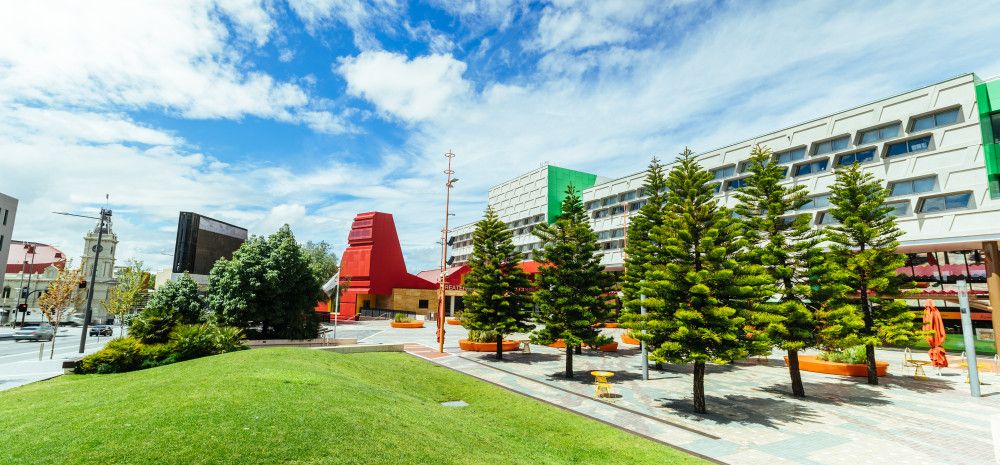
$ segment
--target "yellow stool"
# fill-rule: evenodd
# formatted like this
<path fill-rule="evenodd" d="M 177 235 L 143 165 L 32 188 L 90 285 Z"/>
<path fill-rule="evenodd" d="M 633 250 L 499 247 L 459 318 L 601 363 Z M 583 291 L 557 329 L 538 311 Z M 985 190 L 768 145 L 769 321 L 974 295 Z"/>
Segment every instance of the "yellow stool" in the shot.
<path fill-rule="evenodd" d="M 592 371 L 590 375 L 594 376 L 596 385 L 595 388 L 595 397 L 611 397 L 613 394 L 612 390 L 613 386 L 607 379 L 614 376 L 614 372 L 602 371 Z"/>

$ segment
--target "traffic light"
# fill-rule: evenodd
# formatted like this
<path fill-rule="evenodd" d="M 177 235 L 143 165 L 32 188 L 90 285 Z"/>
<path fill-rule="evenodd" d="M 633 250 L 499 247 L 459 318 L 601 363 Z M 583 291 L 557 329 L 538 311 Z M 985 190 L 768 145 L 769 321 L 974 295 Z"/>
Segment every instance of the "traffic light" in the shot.
<path fill-rule="evenodd" d="M 26 312 L 27 310 L 27 304 L 23 303 L 17 305 L 17 311 L 20 312 Z"/>
<path fill-rule="evenodd" d="M 87 283 L 86 279 L 81 279 L 78 285 L 79 290 L 80 289 L 84 289 L 87 287 Z"/>
<path fill-rule="evenodd" d="M 27 286 L 23 286 L 21 290 L 21 298 L 24 299 L 28 299 L 29 289 Z"/>

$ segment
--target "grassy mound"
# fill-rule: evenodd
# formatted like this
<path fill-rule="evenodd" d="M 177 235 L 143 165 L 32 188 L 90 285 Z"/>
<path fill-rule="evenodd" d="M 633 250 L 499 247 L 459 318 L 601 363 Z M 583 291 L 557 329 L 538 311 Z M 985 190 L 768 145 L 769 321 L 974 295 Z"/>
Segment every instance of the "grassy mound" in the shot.
<path fill-rule="evenodd" d="M 404 354 L 390 353 L 343 355 L 314 350 L 277 348 L 237 352 L 136 372 L 108 375 L 69 375 L 0 393 L 0 429 L 15 441 L 0 450 L 0 463 L 103 464 L 131 463 L 250 464 L 293 463 L 298 464 L 373 463 L 411 464 L 614 463 L 703 463 L 697 458 Z M 464 399 L 470 406 L 450 409 L 439 402 Z"/>

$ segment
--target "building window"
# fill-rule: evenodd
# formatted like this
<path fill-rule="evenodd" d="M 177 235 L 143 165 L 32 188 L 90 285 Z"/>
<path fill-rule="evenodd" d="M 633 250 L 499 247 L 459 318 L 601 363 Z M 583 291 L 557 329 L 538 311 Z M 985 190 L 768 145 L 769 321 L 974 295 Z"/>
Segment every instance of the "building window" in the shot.
<path fill-rule="evenodd" d="M 894 209 L 888 213 L 896 217 L 906 216 L 909 212 L 909 207 L 910 203 L 907 199 L 907 201 L 895 202 L 891 202 L 884 204 Z"/>
<path fill-rule="evenodd" d="M 911 131 L 919 131 L 926 130 L 954 123 L 958 121 L 959 113 L 959 109 L 955 108 L 941 112 L 916 118 L 914 119 Z"/>
<path fill-rule="evenodd" d="M 711 171 L 714 180 L 718 180 L 735 174 L 735 165 L 731 165 L 720 168 L 715 169 Z"/>
<path fill-rule="evenodd" d="M 733 190 L 741 188 L 746 186 L 747 178 L 743 178 L 728 180 L 726 183 L 726 190 Z"/>
<path fill-rule="evenodd" d="M 1000 112 L 995 114 L 991 115 L 991 119 L 992 129 L 994 139 L 994 143 L 1000 143 Z M 6 223 L 6 216 L 5 218 L 5 225 Z"/>
<path fill-rule="evenodd" d="M 8 220 L 9 210 L 4 210 L 3 223 L 4 226 L 6 226 L 8 222 Z M 994 127 L 996 127 L 996 123 L 994 123 Z M 996 133 L 996 130 L 993 131 Z"/>
<path fill-rule="evenodd" d="M 794 166 L 794 176 L 801 176 L 826 171 L 828 166 L 828 158 Z"/>
<path fill-rule="evenodd" d="M 423 309 L 428 309 L 429 307 L 429 300 L 425 299 L 422 299 L 418 300 L 418 308 Z"/>
<path fill-rule="evenodd" d="M 866 150 L 842 155 L 838 157 L 837 164 L 839 166 L 849 166 L 856 163 L 860 164 L 872 161 L 875 157 L 875 148 Z"/>
<path fill-rule="evenodd" d="M 844 136 L 822 142 L 815 145 L 813 152 L 814 155 L 819 155 L 839 151 L 848 148 L 850 136 Z"/>
<path fill-rule="evenodd" d="M 972 199 L 972 192 L 962 192 L 921 199 L 920 205 L 918 211 L 921 213 L 927 213 L 968 208 Z"/>
<path fill-rule="evenodd" d="M 805 156 L 805 147 L 795 149 L 778 153 L 774 156 L 777 163 L 781 164 L 794 162 L 803 159 Z"/>
<path fill-rule="evenodd" d="M 2 297 L 3 299 L 7 299 L 10 298 L 11 290 L 11 288 L 9 287 L 4 287 L 2 293 Z"/>
<path fill-rule="evenodd" d="M 873 143 L 879 141 L 899 136 L 900 124 L 897 123 L 889 126 L 885 126 L 864 131 L 861 132 L 860 143 L 863 144 Z"/>
<path fill-rule="evenodd" d="M 890 183 L 890 196 L 898 196 L 915 194 L 934 191 L 936 176 L 925 177 Z"/>
<path fill-rule="evenodd" d="M 745 173 L 749 171 L 751 166 L 751 162 L 750 160 L 746 160 L 738 163 L 737 168 L 737 172 L 740 173 Z"/>
<path fill-rule="evenodd" d="M 818 212 L 817 215 L 816 224 L 821 225 L 830 225 L 839 223 L 833 215 L 828 211 Z"/>
<path fill-rule="evenodd" d="M 891 157 L 924 151 L 928 150 L 930 148 L 931 136 L 927 136 L 900 142 L 889 144 L 886 152 L 886 157 Z"/>
<path fill-rule="evenodd" d="M 829 206 L 829 194 L 824 194 L 826 195 L 822 195 L 808 198 L 805 204 L 798 209 L 805 210 L 816 209 L 825 207 Z"/>

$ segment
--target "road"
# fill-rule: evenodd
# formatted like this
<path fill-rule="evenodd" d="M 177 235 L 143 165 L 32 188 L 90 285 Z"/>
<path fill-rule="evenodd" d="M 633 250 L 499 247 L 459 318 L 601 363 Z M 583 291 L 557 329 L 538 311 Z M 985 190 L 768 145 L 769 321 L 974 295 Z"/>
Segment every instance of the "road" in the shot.
<path fill-rule="evenodd" d="M 55 340 L 55 350 L 50 359 L 51 342 L 21 341 L 16 343 L 12 337 L 13 331 L 9 328 L 0 329 L 0 391 L 57 375 L 62 373 L 62 360 L 79 357 L 80 327 L 62 327 Z M 84 354 L 92 353 L 103 347 L 111 337 L 88 337 Z M 39 361 L 39 352 L 44 344 L 43 360 Z M 114 328 L 114 336 L 119 336 L 119 329 Z"/>

